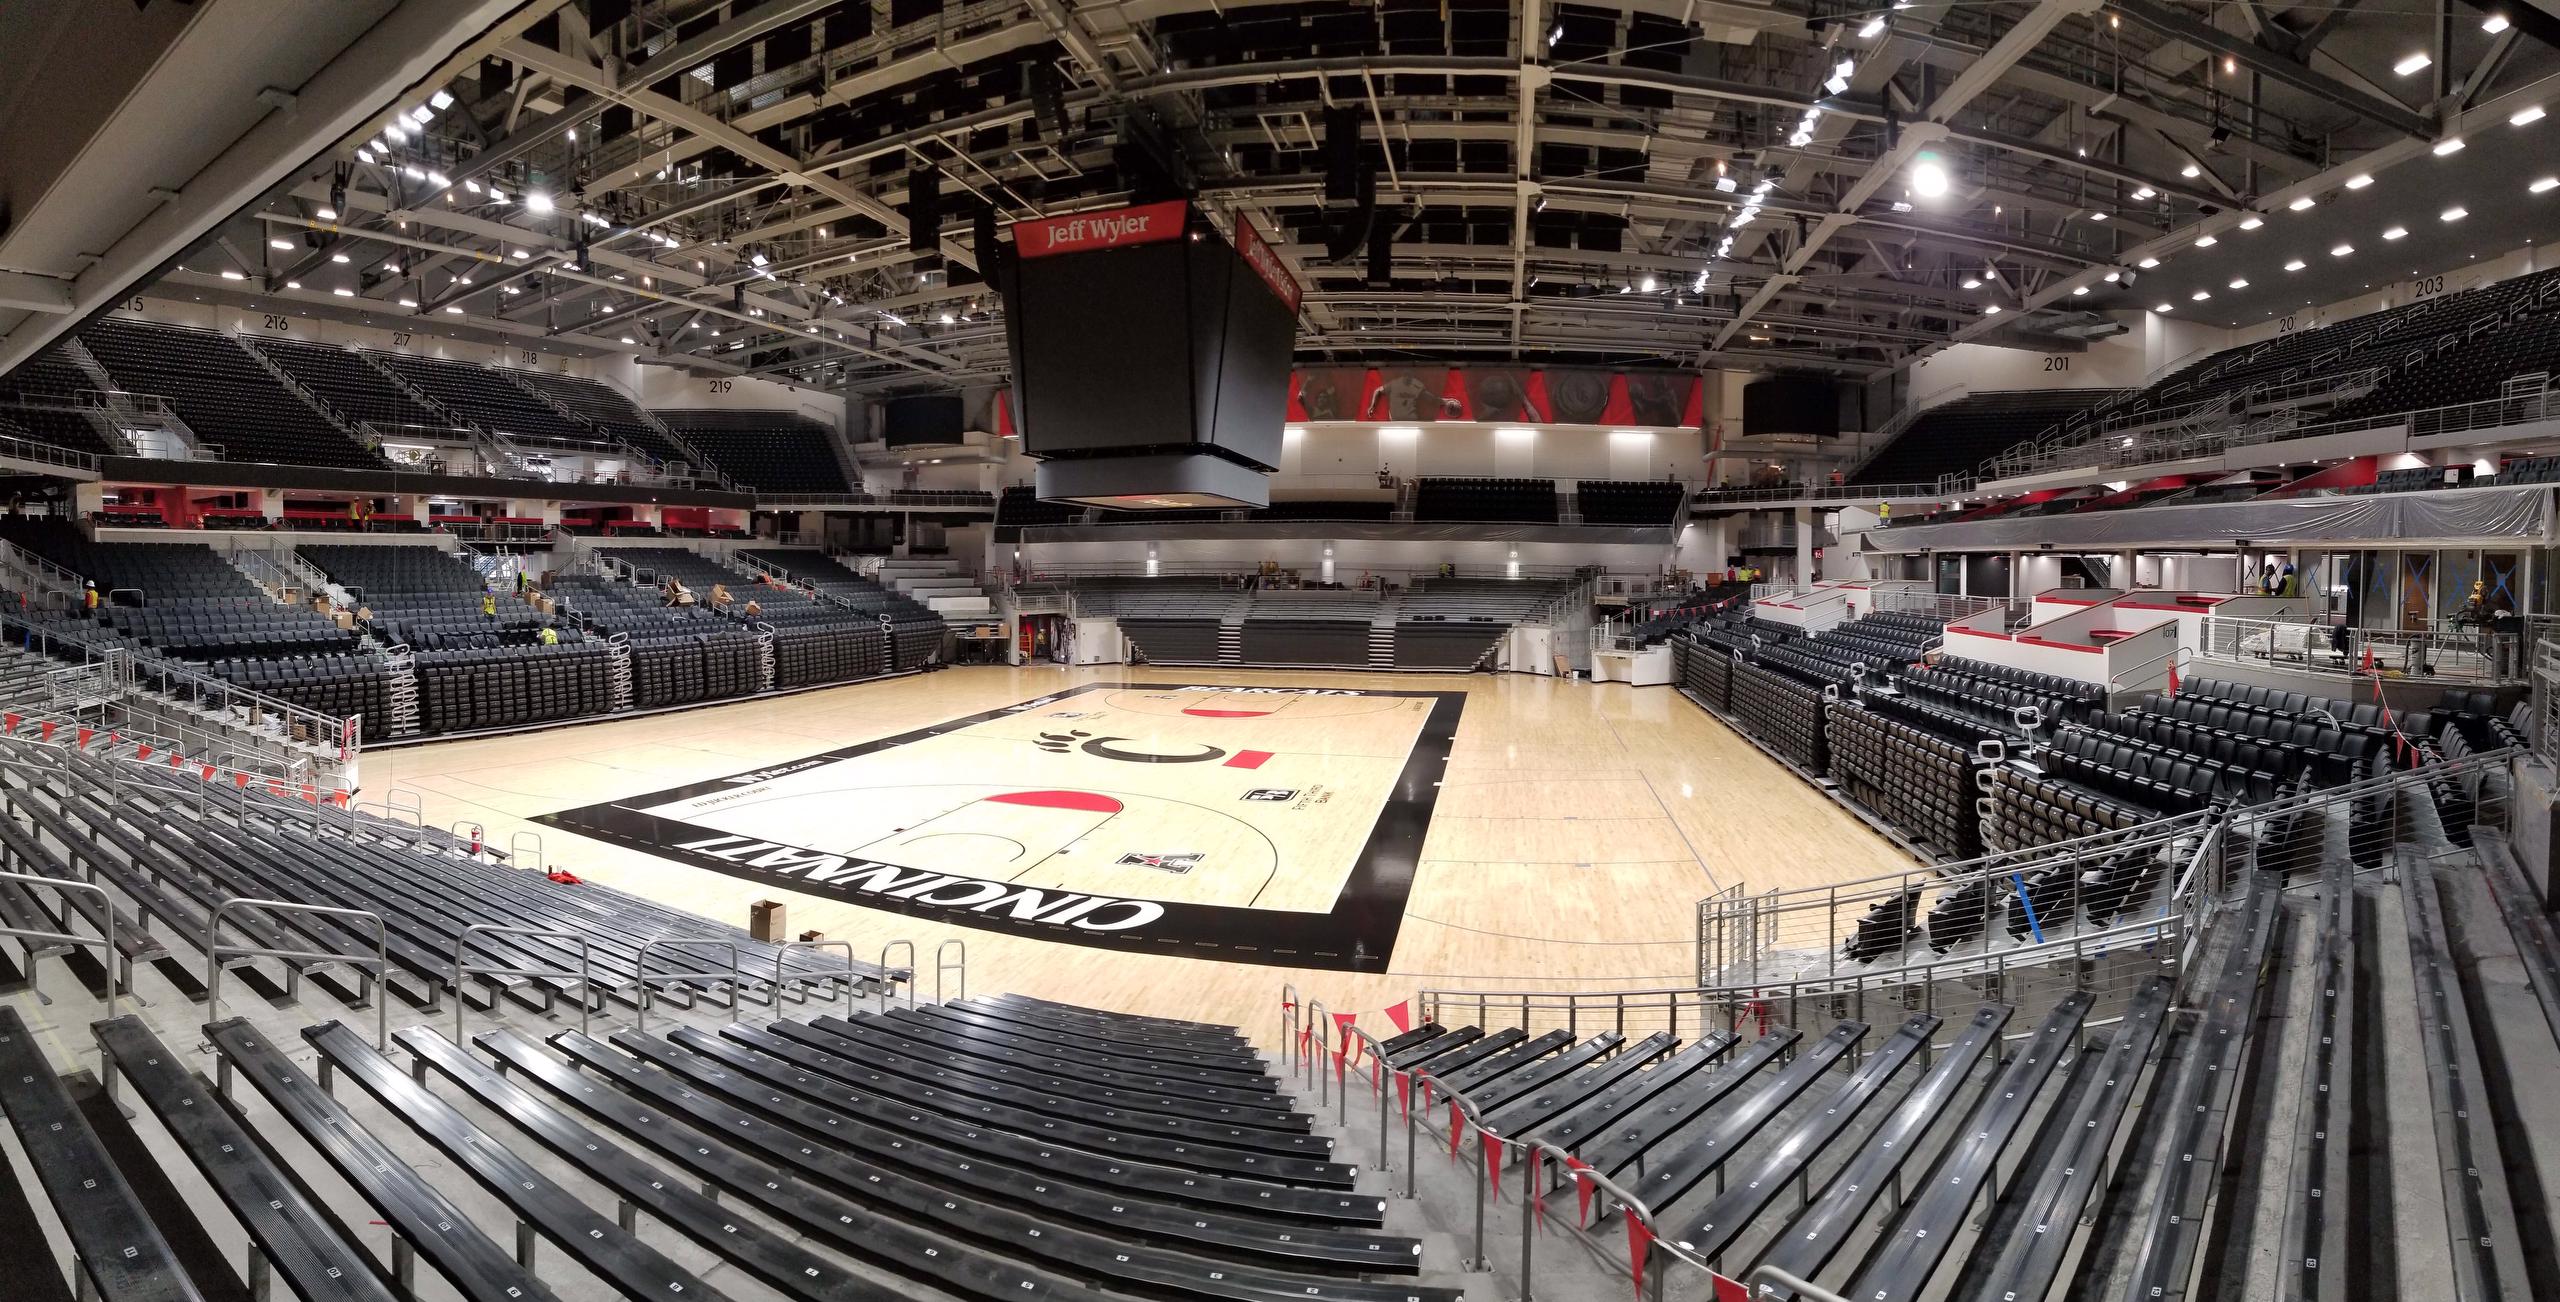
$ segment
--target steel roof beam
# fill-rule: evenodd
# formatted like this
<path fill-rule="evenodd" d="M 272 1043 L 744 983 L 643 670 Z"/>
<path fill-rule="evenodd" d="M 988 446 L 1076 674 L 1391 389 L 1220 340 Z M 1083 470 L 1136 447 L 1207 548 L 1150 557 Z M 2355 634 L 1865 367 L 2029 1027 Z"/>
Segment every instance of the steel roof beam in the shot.
<path fill-rule="evenodd" d="M 2231 59 L 2273 81 L 2337 105 L 2407 136 L 2433 139 L 2437 124 L 2397 101 L 2378 98 L 2308 68 L 2287 57 L 2152 0 L 2109 0 L 2110 6 L 2128 18 L 2176 40 Z"/>

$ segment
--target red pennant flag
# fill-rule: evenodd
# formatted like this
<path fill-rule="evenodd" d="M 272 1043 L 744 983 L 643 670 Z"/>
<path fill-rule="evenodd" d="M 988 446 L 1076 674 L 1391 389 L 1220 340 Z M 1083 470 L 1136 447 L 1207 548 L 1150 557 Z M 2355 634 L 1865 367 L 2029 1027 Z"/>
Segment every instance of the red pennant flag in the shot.
<path fill-rule="evenodd" d="M 1625 1217 L 1631 1260 L 1636 1302 L 1642 1302 L 1645 1264 L 1655 1232 L 1639 1218 L 1631 1213 Z"/>
<path fill-rule="evenodd" d="M 1299 1053 L 1302 1058 L 1309 1054 L 1312 1041 L 1312 1027 L 1301 1026 L 1299 1036 Z"/>
<path fill-rule="evenodd" d="M 1454 1097 L 1449 1100 L 1450 1160 L 1455 1161 L 1459 1155 L 1461 1142 L 1464 1131 L 1464 1117 L 1460 1103 Z"/>
<path fill-rule="evenodd" d="M 1286 1010 L 1294 1010 L 1297 1006 L 1294 1001 L 1284 998 L 1281 1006 Z"/>
<path fill-rule="evenodd" d="M 346 790 L 339 790 L 332 798 L 334 803 L 338 806 L 344 808 L 350 803 L 351 792 Z"/>
<path fill-rule="evenodd" d="M 1348 1034 L 1349 1028 L 1356 1022 L 1358 1014 L 1335 1013 L 1330 1015 L 1336 1024 L 1336 1038 L 1338 1043 L 1352 1039 Z M 1355 1041 L 1350 1046 L 1351 1055 L 1356 1059 L 1360 1048 Z M 1337 1053 L 1338 1057 L 1344 1050 L 1338 1047 Z"/>
<path fill-rule="evenodd" d="M 1337 1072 L 1337 1084 L 1347 1084 L 1347 1057 L 1343 1048 L 1337 1047 L 1333 1050 L 1333 1056 Z"/>
<path fill-rule="evenodd" d="M 95 734 L 93 729 L 83 727 L 78 729 L 76 735 L 77 746 L 84 750 Z"/>
<path fill-rule="evenodd" d="M 286 796 L 287 792 L 285 785 L 281 780 L 269 779 L 268 784 L 270 794 L 279 798 Z"/>
<path fill-rule="evenodd" d="M 1544 1150 L 1533 1143 L 1525 1157 L 1524 1195 L 1530 1200 L 1537 1227 L 1542 1231 L 1546 1215 L 1541 1188 L 1542 1167 Z"/>
<path fill-rule="evenodd" d="M 1578 1225 L 1587 1225 L 1590 1205 L 1597 1187 L 1590 1176 L 1591 1168 L 1578 1158 L 1568 1154 L 1563 1157 L 1564 1164 L 1575 1180 L 1578 1198 Z"/>
<path fill-rule="evenodd" d="M 1395 1073 L 1400 1102 L 1399 1113 L 1400 1118 L 1409 1118 L 1411 1109 L 1412 1079 L 1409 1072 L 1400 1070 Z"/>
<path fill-rule="evenodd" d="M 208 782 L 214 779 L 217 773 L 217 767 L 210 765 L 205 765 L 201 767 L 200 779 Z"/>
<path fill-rule="evenodd" d="M 1400 1034 L 1412 1030 L 1410 1007 L 1410 999 L 1390 1006 L 1384 1010 L 1384 1014 Z"/>
<path fill-rule="evenodd" d="M 49 742 L 59 726 L 55 721 L 43 721 L 40 725 L 40 740 Z"/>
<path fill-rule="evenodd" d="M 2174 698 L 2177 694 L 2180 686 L 2178 672 L 2174 663 L 2168 667 L 2167 690 L 2167 695 Z"/>
<path fill-rule="evenodd" d="M 1497 1202 L 1500 1197 L 1500 1173 L 1503 1156 L 1503 1141 L 1491 1132 L 1478 1131 L 1483 1151 L 1492 1194 Z"/>
<path fill-rule="evenodd" d="M 170 755 L 170 768 L 175 769 L 183 767 L 183 756 L 173 751 Z"/>
<path fill-rule="evenodd" d="M 149 745 L 138 745 L 137 758 L 141 760 L 148 760 L 153 755 L 155 748 Z"/>
<path fill-rule="evenodd" d="M 245 790 L 251 780 L 251 776 L 244 772 L 235 772 L 233 776 L 235 784 L 238 788 Z"/>
<path fill-rule="evenodd" d="M 13 712 L 0 715 L 0 731 L 13 732 L 18 728 L 23 719 L 23 715 Z"/>
<path fill-rule="evenodd" d="M 1750 1288 L 1747 1284 L 1711 1271 L 1714 1302 L 1751 1302 Z"/>
<path fill-rule="evenodd" d="M 318 798 L 314 784 L 304 783 L 301 787 L 301 794 L 306 803 L 317 804 Z"/>

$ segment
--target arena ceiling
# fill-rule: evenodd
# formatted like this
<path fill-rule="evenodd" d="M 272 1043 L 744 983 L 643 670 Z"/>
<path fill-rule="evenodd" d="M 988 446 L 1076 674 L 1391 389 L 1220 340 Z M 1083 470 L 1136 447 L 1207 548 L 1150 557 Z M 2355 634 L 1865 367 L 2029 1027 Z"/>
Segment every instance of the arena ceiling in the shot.
<path fill-rule="evenodd" d="M 1247 218 L 1272 236 L 1308 291 L 1298 345 L 1305 360 L 1529 360 L 1878 374 L 1960 338 L 2064 348 L 2120 327 L 2101 314 L 2179 294 L 2178 311 L 2224 325 L 2482 254 L 2482 240 L 2560 237 L 2560 193 L 2529 193 L 2516 160 L 2560 155 L 2526 110 L 2560 98 L 2560 0 L 2339 0 L 2325 5 L 2109 0 L 1504 2 L 1477 0 L 865 0 L 655 4 L 584 0 L 506 40 L 423 102 L 401 101 L 214 233 L 171 278 L 209 292 L 421 320 L 428 328 L 626 351 L 674 364 L 865 391 L 985 383 L 1004 374 L 1000 308 L 978 275 L 980 213 L 1001 224 L 1189 192 L 1221 227 Z M 2457 178 L 2489 220 L 2360 262 L 2326 256 L 2368 196 L 2431 205 Z M 2242 241 L 2283 235 L 2303 247 L 2328 240 L 2299 273 L 2241 266 Z M 1375 266 L 1365 231 L 1386 233 L 1392 264 Z M 1356 163 L 1326 148 L 1356 131 Z M 2498 148 L 2436 153 L 2452 137 Z"/>

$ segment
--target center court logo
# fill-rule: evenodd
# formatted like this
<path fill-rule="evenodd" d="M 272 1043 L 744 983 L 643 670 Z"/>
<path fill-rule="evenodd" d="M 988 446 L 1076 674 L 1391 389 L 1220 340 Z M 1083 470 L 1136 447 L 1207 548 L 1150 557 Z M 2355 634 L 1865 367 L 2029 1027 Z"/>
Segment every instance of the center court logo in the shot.
<path fill-rule="evenodd" d="M 669 848 L 688 851 L 839 893 L 902 900 L 939 909 L 957 910 L 1002 919 L 1041 922 L 1091 932 L 1117 932 L 1145 926 L 1163 917 L 1164 907 L 1154 902 L 1039 889 L 887 864 L 732 834 L 678 843 Z"/>

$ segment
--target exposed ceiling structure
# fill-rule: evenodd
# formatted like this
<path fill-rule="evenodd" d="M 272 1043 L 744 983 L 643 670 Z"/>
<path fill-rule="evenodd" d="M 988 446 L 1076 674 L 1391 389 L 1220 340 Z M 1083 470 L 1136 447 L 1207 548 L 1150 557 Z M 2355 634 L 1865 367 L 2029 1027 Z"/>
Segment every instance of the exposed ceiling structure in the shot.
<path fill-rule="evenodd" d="M 1241 2 L 1237 0 L 783 0 L 658 4 L 584 0 L 527 29 L 442 87 L 380 115 L 186 257 L 184 278 L 301 306 L 428 318 L 432 327 L 635 352 L 650 360 L 861 391 L 991 383 L 1006 367 L 999 304 L 977 274 L 983 226 L 1189 193 L 1219 226 L 1251 219 L 1308 288 L 1298 344 L 1304 360 L 1534 360 L 1877 374 L 1958 339 L 2061 347 L 2118 327 L 2100 314 L 2168 303 L 2224 326 L 2560 233 L 2560 193 L 2532 192 L 2516 161 L 2560 154 L 2529 111 L 2560 95 L 2560 2 L 2464 0 L 2465 7 L 2103 0 L 1758 3 L 1751 0 Z M 2477 224 L 2357 262 L 2330 247 L 2385 247 L 2382 226 L 2458 190 Z M 2297 272 L 2240 264 L 2243 242 L 2318 248 Z"/>
<path fill-rule="evenodd" d="M 50 0 L 0 6 L 0 373 L 6 372 L 88 317 L 155 277 L 219 223 L 268 200 L 280 182 L 418 87 L 441 85 L 560 6 L 566 0 L 350 0 L 317 6 L 281 6 L 259 0 Z"/>

